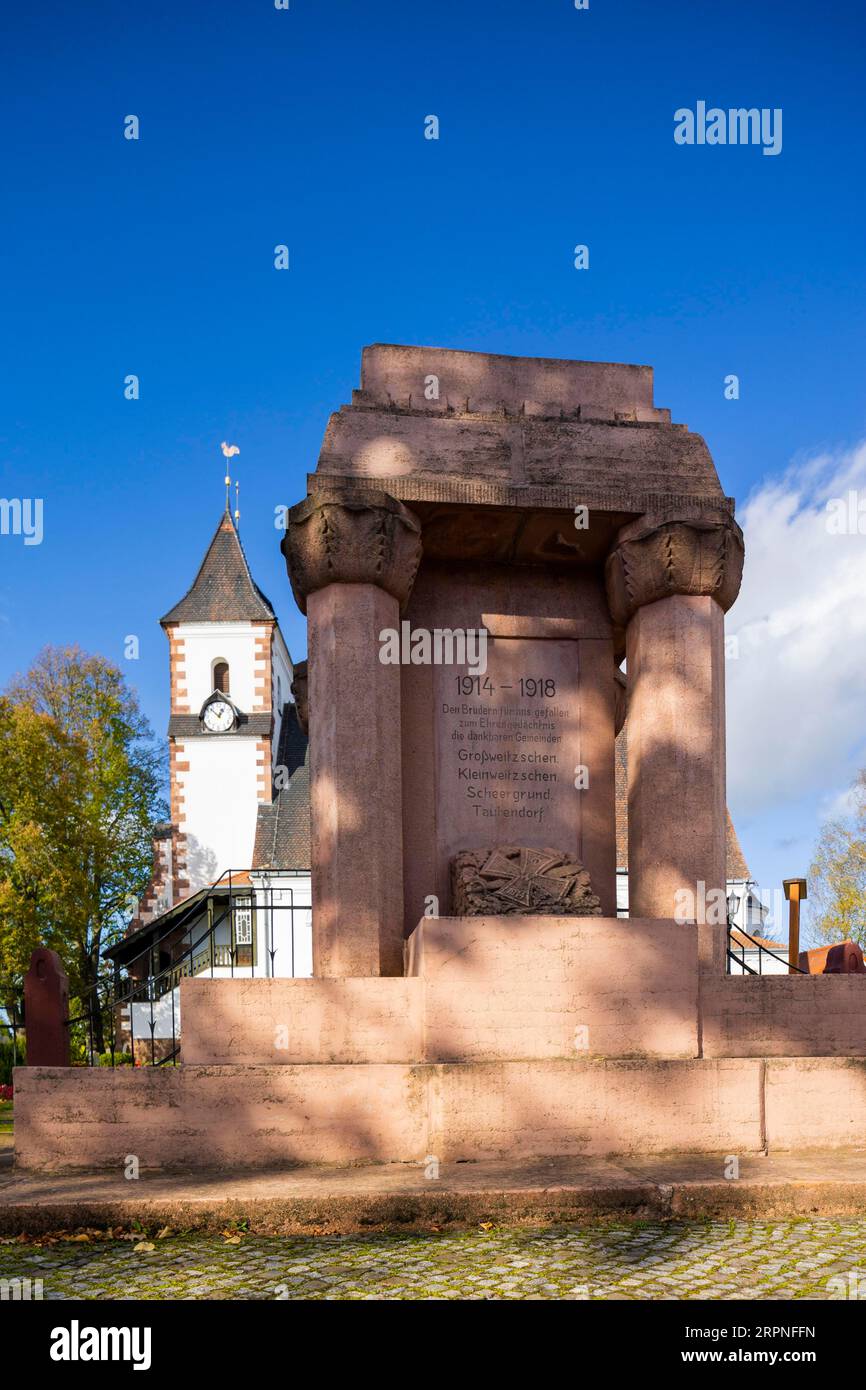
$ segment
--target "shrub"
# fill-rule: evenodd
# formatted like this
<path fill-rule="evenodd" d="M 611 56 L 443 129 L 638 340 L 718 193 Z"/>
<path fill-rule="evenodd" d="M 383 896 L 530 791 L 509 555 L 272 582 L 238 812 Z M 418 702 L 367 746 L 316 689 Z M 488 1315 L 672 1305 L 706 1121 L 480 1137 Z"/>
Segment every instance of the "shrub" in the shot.
<path fill-rule="evenodd" d="M 128 1051 L 115 1052 L 113 1060 L 110 1052 L 104 1052 L 98 1055 L 98 1066 L 105 1067 L 128 1065 L 132 1062 L 132 1056 Z"/>
<path fill-rule="evenodd" d="M 17 1046 L 13 1045 L 12 1039 L 0 1038 L 0 1086 L 11 1086 L 12 1080 L 12 1070 L 15 1065 L 25 1065 L 25 1048 L 23 1039 L 17 1038 Z"/>

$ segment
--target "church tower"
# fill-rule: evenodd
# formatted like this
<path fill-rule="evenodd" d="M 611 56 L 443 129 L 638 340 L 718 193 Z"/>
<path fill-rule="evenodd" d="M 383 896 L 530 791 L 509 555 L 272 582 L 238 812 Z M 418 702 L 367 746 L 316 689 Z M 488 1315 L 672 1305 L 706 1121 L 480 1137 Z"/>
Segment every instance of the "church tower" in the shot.
<path fill-rule="evenodd" d="M 170 680 L 169 742 L 171 827 L 165 851 L 171 862 L 163 876 L 163 906 L 170 906 L 218 879 L 226 870 L 246 870 L 253 864 L 258 815 L 274 798 L 273 769 L 284 717 L 290 707 L 293 666 L 272 605 L 253 580 L 235 525 L 227 506 L 189 592 L 160 620 L 169 642 Z"/>

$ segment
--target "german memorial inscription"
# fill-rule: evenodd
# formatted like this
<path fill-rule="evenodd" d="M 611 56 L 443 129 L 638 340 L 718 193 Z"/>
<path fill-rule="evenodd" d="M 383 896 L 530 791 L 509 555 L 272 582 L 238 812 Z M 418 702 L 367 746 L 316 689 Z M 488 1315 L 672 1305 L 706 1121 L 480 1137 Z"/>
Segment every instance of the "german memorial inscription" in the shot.
<path fill-rule="evenodd" d="M 541 846 L 556 845 L 574 853 L 578 852 L 580 741 L 577 646 L 575 642 L 499 638 L 489 641 L 486 674 L 471 674 L 463 667 L 437 668 L 436 716 L 438 763 L 439 824 L 446 830 L 450 848 L 521 841 Z"/>

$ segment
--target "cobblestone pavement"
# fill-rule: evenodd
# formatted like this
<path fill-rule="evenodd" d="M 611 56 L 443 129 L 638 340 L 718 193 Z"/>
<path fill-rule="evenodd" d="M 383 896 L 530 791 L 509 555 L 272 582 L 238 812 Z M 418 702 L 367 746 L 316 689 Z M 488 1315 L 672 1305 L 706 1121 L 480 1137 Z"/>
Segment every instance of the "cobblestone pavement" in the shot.
<path fill-rule="evenodd" d="M 0 1279 L 20 1278 L 41 1279 L 43 1298 L 250 1299 L 705 1299 L 827 1298 L 858 1286 L 866 1296 L 866 1220 L 811 1220 L 783 1222 L 643 1223 L 596 1226 L 477 1229 L 460 1233 L 360 1236 L 266 1237 L 230 1232 L 227 1237 L 142 1233 L 122 1239 L 76 1236 L 26 1242 L 8 1238 L 0 1242 Z"/>

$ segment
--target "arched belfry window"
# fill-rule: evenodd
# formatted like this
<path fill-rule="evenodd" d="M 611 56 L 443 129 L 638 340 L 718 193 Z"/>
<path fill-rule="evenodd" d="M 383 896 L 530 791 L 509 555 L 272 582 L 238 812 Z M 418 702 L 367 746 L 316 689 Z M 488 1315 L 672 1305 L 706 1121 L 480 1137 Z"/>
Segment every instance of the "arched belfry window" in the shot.
<path fill-rule="evenodd" d="M 224 694 L 230 694 L 229 673 L 229 666 L 227 662 L 221 659 L 214 662 L 213 667 L 213 689 Z"/>

